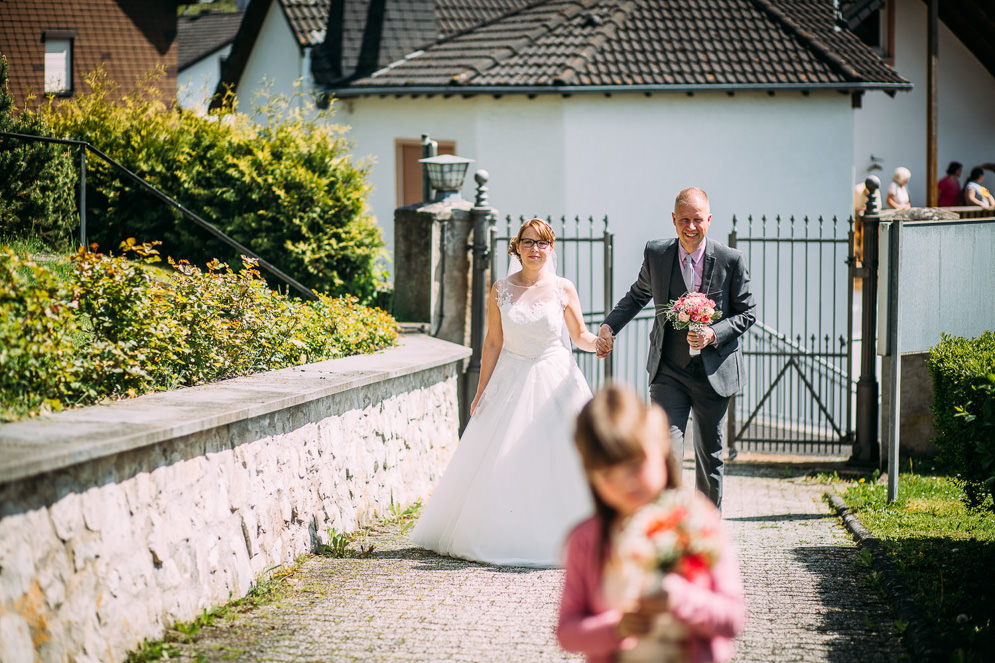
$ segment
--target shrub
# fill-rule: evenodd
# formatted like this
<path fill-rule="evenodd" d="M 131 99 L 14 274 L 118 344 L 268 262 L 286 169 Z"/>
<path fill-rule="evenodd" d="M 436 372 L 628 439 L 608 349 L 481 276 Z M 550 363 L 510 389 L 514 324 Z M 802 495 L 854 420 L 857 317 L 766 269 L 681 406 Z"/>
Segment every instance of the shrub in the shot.
<path fill-rule="evenodd" d="M 113 256 L 81 251 L 71 258 L 72 270 L 69 282 L 62 282 L 52 271 L 6 249 L 0 255 L 0 419 L 11 419 L 40 411 L 204 383 L 319 360 L 375 351 L 396 343 L 396 323 L 387 313 L 359 305 L 355 297 L 319 296 L 319 301 L 303 302 L 272 291 L 248 258 L 237 273 L 224 263 L 212 260 L 204 270 L 183 261 L 168 260 L 170 269 L 158 268 L 159 256 L 155 246 L 130 239 L 121 244 L 123 255 Z"/>
<path fill-rule="evenodd" d="M 0 144 L 0 238 L 37 238 L 50 245 L 65 247 L 70 243 L 72 231 L 78 224 L 76 197 L 77 174 L 70 149 L 65 146 L 3 138 Z M 0 131 L 45 136 L 50 134 L 48 127 L 37 114 L 26 110 L 18 114 L 8 88 L 8 65 L 5 57 L 0 55 Z"/>
<path fill-rule="evenodd" d="M 309 288 L 335 295 L 353 295 L 366 304 L 374 299 L 385 275 L 379 264 L 385 253 L 380 229 L 366 212 L 367 167 L 352 162 L 343 128 L 330 123 L 331 111 L 316 111 L 309 117 L 300 108 L 315 108 L 312 100 L 278 98 L 255 110 L 254 118 L 226 109 L 205 118 L 163 102 L 154 81 L 162 72 L 154 72 L 133 90 L 123 95 L 100 69 L 86 78 L 92 92 L 48 107 L 43 116 L 57 134 L 89 142 Z M 96 158 L 88 171 L 88 225 L 92 239 L 102 246 L 116 246 L 128 237 L 137 237 L 140 243 L 161 239 L 164 253 L 183 256 L 203 268 L 212 258 L 238 265 L 240 254 Z"/>
<path fill-rule="evenodd" d="M 0 420 L 17 418 L 31 412 L 60 408 L 78 392 L 82 366 L 75 361 L 73 338 L 78 331 L 71 289 L 50 271 L 23 254 L 18 254 L 5 247 L 0 247 L 0 400 Z"/>
<path fill-rule="evenodd" d="M 931 349 L 927 364 L 933 379 L 934 399 L 932 409 L 938 434 L 935 441 L 940 451 L 940 460 L 958 474 L 963 484 L 968 504 L 975 508 L 987 504 L 995 511 L 995 484 L 995 333 L 989 330 L 976 339 L 968 339 L 944 334 L 940 343 Z"/>

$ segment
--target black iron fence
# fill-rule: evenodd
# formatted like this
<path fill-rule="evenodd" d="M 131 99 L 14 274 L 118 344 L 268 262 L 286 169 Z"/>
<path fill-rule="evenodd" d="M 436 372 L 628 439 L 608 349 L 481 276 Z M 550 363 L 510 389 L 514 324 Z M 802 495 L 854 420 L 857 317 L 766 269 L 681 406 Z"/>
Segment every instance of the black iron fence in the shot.
<path fill-rule="evenodd" d="M 758 321 L 742 339 L 746 376 L 744 392 L 731 401 L 727 437 L 738 450 L 765 453 L 787 453 L 807 455 L 847 455 L 853 443 L 853 405 L 856 382 L 851 378 L 853 294 L 852 221 L 768 218 L 748 218 L 744 224 L 734 217 L 728 245 L 744 250 L 758 307 Z M 588 327 L 594 332 L 613 306 L 613 234 L 604 220 L 559 217 L 558 222 L 547 217 L 557 234 L 558 272 L 576 284 Z M 639 393 L 648 394 L 648 374 L 645 367 L 655 308 L 648 306 L 620 331 L 610 360 L 599 360 L 589 353 L 576 352 L 578 363 L 594 390 L 610 377 L 633 386 Z M 506 276 L 508 268 L 507 243 L 527 217 L 509 217 L 490 226 L 491 272 L 493 280 Z"/>
<path fill-rule="evenodd" d="M 607 216 L 597 221 L 592 216 L 583 221 L 578 215 L 572 219 L 562 216 L 557 220 L 547 216 L 545 220 L 553 227 L 556 237 L 557 273 L 571 280 L 576 286 L 587 327 L 595 333 L 614 303 L 612 299 L 613 283 L 613 234 L 609 229 Z M 496 221 L 490 226 L 491 272 L 493 281 L 502 278 L 508 273 L 509 259 L 507 250 L 510 239 L 515 236 L 522 223 L 531 217 L 521 216 L 514 218 L 508 214 L 503 223 Z M 575 358 L 593 390 L 597 389 L 605 380 L 613 377 L 614 362 L 595 358 L 594 354 L 575 350 Z"/>
<path fill-rule="evenodd" d="M 743 394 L 734 398 L 729 410 L 728 437 L 738 450 L 809 455 L 849 455 L 853 441 L 853 407 L 856 382 L 852 379 L 853 255 L 852 221 L 796 219 L 748 219 L 743 225 L 734 217 L 728 244 L 744 251 L 750 271 L 753 292 L 758 304 L 758 321 L 742 339 L 747 380 Z"/>

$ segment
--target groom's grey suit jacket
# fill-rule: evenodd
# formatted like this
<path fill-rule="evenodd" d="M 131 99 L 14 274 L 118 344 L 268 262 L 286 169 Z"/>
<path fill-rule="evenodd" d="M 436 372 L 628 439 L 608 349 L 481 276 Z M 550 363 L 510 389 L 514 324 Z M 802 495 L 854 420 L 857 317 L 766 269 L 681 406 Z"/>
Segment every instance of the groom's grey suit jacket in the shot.
<path fill-rule="evenodd" d="M 755 321 L 755 306 L 743 253 L 707 237 L 700 290 L 716 302 L 716 308 L 722 312 L 722 318 L 711 325 L 717 341 L 702 350 L 701 357 L 709 383 L 719 396 L 730 396 L 742 390 L 743 370 L 739 338 Z M 686 339 L 686 331 L 675 330 L 665 317 L 668 303 L 685 290 L 678 259 L 678 239 L 648 241 L 644 250 L 644 259 L 637 279 L 604 321 L 617 334 L 652 298 L 655 309 L 655 318 L 651 332 L 647 368 L 651 381 L 656 376 L 663 353 L 665 335 L 677 334 Z"/>

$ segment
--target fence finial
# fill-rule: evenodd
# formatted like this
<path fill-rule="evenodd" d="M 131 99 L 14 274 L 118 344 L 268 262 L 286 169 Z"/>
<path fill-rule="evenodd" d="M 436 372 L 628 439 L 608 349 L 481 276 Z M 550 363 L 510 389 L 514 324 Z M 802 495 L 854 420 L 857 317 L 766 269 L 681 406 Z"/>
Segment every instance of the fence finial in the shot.
<path fill-rule="evenodd" d="M 881 187 L 879 177 L 871 175 L 866 178 L 864 183 L 868 193 L 864 216 L 873 215 L 877 214 L 881 211 L 877 209 L 877 199 L 874 193 Z"/>
<path fill-rule="evenodd" d="M 489 173 L 485 170 L 481 169 L 474 172 L 474 179 L 477 184 L 474 207 L 483 208 L 488 206 L 487 191 L 486 183 L 489 179 Z"/>

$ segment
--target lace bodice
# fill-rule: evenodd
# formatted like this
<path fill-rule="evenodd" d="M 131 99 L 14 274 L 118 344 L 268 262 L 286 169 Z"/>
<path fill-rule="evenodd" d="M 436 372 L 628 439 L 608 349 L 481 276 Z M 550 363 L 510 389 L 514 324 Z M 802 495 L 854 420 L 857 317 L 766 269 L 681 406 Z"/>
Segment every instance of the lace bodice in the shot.
<path fill-rule="evenodd" d="M 563 348 L 564 328 L 564 309 L 566 305 L 566 293 L 562 278 L 549 278 L 534 286 L 517 286 L 505 278 L 496 282 L 495 287 L 501 318 L 504 348 L 516 354 L 526 356 L 537 356 L 554 347 Z"/>

